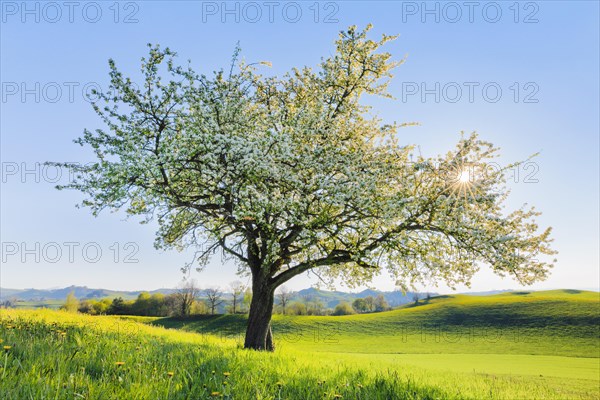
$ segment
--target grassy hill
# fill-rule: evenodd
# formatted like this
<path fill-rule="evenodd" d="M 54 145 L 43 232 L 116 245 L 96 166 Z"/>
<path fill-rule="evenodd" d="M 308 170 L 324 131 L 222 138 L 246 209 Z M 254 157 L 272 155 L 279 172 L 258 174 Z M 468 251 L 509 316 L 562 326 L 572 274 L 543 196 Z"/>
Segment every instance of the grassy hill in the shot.
<path fill-rule="evenodd" d="M 184 320 L 137 317 L 94 317 L 47 310 L 2 310 L 0 314 L 0 339 L 10 347 L 0 359 L 0 399 L 36 398 L 139 399 L 199 399 L 219 397 L 240 399 L 320 399 L 327 398 L 367 399 L 526 398 L 575 398 L 596 399 L 600 397 L 600 298 L 596 292 L 552 291 L 527 293 L 507 293 L 490 296 L 441 296 L 424 303 L 383 313 L 334 317 L 273 317 L 277 352 L 269 354 L 241 350 L 239 346 L 245 322 L 242 316 L 197 317 Z"/>
<path fill-rule="evenodd" d="M 463 295 L 434 297 L 428 302 L 421 301 L 417 306 L 411 304 L 389 312 L 343 316 L 310 316 L 298 317 L 275 315 L 273 321 L 275 336 L 283 347 L 300 347 L 314 351 L 337 351 L 377 353 L 454 353 L 545 354 L 588 357 L 600 357 L 599 350 L 600 326 L 599 293 L 568 290 L 538 292 L 512 292 L 489 296 L 473 296 Z M 245 329 L 245 317 L 236 315 L 190 317 L 186 319 L 164 318 L 148 319 L 147 322 L 166 327 L 227 337 L 240 337 Z"/>

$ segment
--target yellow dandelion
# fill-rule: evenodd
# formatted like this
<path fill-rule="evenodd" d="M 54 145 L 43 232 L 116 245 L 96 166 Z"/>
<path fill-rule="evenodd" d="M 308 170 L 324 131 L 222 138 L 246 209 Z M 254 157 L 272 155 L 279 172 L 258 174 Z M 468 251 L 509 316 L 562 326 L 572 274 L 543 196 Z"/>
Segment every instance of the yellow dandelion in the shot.
<path fill-rule="evenodd" d="M 0 339 L 0 343 L 4 342 L 3 341 L 3 339 Z"/>
<path fill-rule="evenodd" d="M 227 380 L 226 382 L 225 380 L 222 384 L 225 386 L 229 385 L 228 384 Z"/>
<path fill-rule="evenodd" d="M 229 372 L 224 372 L 223 374 L 226 379 L 228 377 L 232 374 Z"/>
<path fill-rule="evenodd" d="M 11 348 L 11 346 L 6 345 L 4 347 L 3 345 L 3 349 L 6 351 L 9 351 Z"/>
<path fill-rule="evenodd" d="M 174 374 L 174 372 L 170 372 L 172 371 L 168 372 L 167 371 L 167 375 L 170 377 L 172 377 Z"/>
<path fill-rule="evenodd" d="M 212 375 L 215 375 L 216 372 L 213 370 L 212 373 Z"/>
<path fill-rule="evenodd" d="M 220 392 L 212 392 L 211 395 L 212 397 L 216 397 L 220 395 Z"/>
<path fill-rule="evenodd" d="M 120 367 L 121 365 L 122 367 L 125 363 L 126 362 L 119 361 L 114 363 L 116 364 L 115 365 Z"/>

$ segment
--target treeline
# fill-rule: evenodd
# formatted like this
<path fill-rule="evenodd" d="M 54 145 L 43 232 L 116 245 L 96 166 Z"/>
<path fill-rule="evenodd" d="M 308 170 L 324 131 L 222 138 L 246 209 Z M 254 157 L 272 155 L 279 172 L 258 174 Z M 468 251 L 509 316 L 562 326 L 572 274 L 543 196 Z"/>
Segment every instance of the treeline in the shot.
<path fill-rule="evenodd" d="M 113 299 L 83 300 L 78 303 L 77 311 L 94 315 L 128 315 L 151 316 L 168 316 L 176 313 L 177 309 L 177 298 L 173 295 L 166 295 L 159 293 L 150 295 L 148 292 L 141 292 L 136 300 L 125 300 L 119 297 Z"/>
<path fill-rule="evenodd" d="M 199 289 L 193 281 L 182 284 L 174 293 L 166 295 L 161 293 L 151 294 L 147 292 L 141 292 L 135 300 L 126 300 L 121 297 L 98 299 L 92 299 L 78 300 L 72 292 L 67 296 L 66 303 L 60 308 L 72 312 L 79 312 L 94 315 L 126 315 L 149 316 L 185 316 L 203 314 L 215 314 L 222 310 L 232 313 L 242 313 L 247 312 L 252 296 L 245 286 L 236 281 L 231 284 L 230 300 L 226 301 L 225 294 L 217 288 Z"/>
<path fill-rule="evenodd" d="M 61 308 L 73 312 L 80 312 L 95 315 L 122 315 L 155 316 L 163 317 L 170 316 L 182 316 L 223 313 L 247 313 L 251 302 L 252 294 L 247 287 L 236 281 L 231 284 L 229 288 L 230 292 L 226 294 L 217 288 L 199 289 L 194 282 L 189 282 L 179 287 L 174 293 L 166 295 L 159 293 L 151 294 L 147 292 L 141 292 L 135 300 L 125 300 L 121 297 L 113 298 L 77 300 L 72 293 L 68 295 L 65 303 Z M 311 296 L 301 296 L 282 287 L 276 294 L 276 305 L 273 312 L 288 315 L 347 315 L 359 313 L 369 313 L 386 311 L 392 309 L 382 294 L 355 299 L 351 302 L 342 301 L 333 308 L 326 308 L 319 298 Z M 419 297 L 412 299 L 418 302 Z"/>

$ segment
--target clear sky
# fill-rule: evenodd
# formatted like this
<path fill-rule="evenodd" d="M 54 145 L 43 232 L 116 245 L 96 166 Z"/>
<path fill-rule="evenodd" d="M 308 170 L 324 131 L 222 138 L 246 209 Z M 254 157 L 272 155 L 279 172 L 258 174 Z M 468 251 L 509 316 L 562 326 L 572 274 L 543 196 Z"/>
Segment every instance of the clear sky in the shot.
<path fill-rule="evenodd" d="M 71 142 L 86 129 L 103 127 L 82 92 L 87 89 L 107 87 L 108 58 L 114 58 L 119 68 L 135 76 L 148 42 L 169 46 L 202 73 L 227 66 L 238 40 L 247 62 L 272 61 L 272 73 L 282 73 L 294 66 L 317 64 L 321 56 L 331 55 L 338 31 L 354 24 L 362 27 L 372 22 L 374 35 L 401 34 L 387 48 L 397 59 L 406 58 L 389 89 L 397 100 L 372 100 L 379 114 L 385 121 L 419 122 L 420 126 L 402 129 L 401 142 L 419 144 L 423 154 L 433 155 L 450 149 L 463 131 L 476 131 L 503 149 L 502 164 L 541 154 L 514 175 L 509 208 L 528 202 L 544 213 L 539 219 L 541 226 L 553 226 L 558 262 L 550 278 L 532 288 L 599 288 L 599 9 L 597 1 L 491 2 L 256 2 L 150 1 L 64 2 L 2 1 L 1 40 L 1 232 L 2 252 L 0 286 L 11 288 L 44 288 L 77 285 L 128 290 L 173 287 L 181 280 L 180 267 L 192 258 L 192 252 L 159 252 L 153 248 L 154 226 L 137 224 L 139 220 L 108 213 L 94 219 L 88 210 L 73 207 L 83 198 L 77 193 L 54 190 L 57 181 L 66 182 L 69 178 L 39 164 L 45 161 L 88 161 L 90 154 Z M 222 264 L 218 256 L 204 272 L 193 275 L 202 286 L 225 286 L 235 279 L 236 266 Z M 473 279 L 472 290 L 519 288 L 515 281 L 500 279 L 484 269 Z M 316 282 L 312 277 L 298 277 L 287 285 L 297 290 Z M 372 285 L 383 290 L 393 290 L 394 283 L 384 275 Z M 442 286 L 428 290 L 448 291 Z"/>

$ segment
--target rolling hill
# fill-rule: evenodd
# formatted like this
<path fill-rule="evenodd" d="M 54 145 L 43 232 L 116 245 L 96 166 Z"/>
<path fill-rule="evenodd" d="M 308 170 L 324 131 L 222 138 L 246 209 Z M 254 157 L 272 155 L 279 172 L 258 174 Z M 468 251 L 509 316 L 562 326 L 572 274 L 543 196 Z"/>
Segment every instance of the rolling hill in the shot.
<path fill-rule="evenodd" d="M 48 310 L 0 310 L 0 336 L 4 349 L 1 365 L 0 394 L 3 399 L 42 398 L 76 398 L 203 399 L 207 398 L 264 399 L 501 399 L 596 399 L 600 397 L 600 301 L 598 292 L 558 290 L 542 292 L 515 292 L 486 296 L 442 296 L 387 312 L 335 317 L 299 316 L 274 316 L 274 331 L 277 350 L 274 354 L 239 349 L 246 319 L 241 315 L 205 316 L 182 319 L 135 317 L 92 316 Z"/>
<path fill-rule="evenodd" d="M 475 296 L 461 295 L 432 297 L 429 302 L 421 302 L 416 307 L 413 303 L 388 312 L 343 316 L 291 316 L 273 315 L 273 329 L 282 346 L 328 352 L 346 351 L 372 353 L 467 353 L 476 352 L 481 353 L 548 354 L 587 357 L 600 357 L 600 293 L 572 290 L 557 290 L 538 292 L 510 292 L 488 296 Z M 201 333 L 232 337 L 241 337 L 245 329 L 245 316 L 235 315 L 190 317 L 186 319 L 166 318 L 148 319 L 153 324 Z"/>

